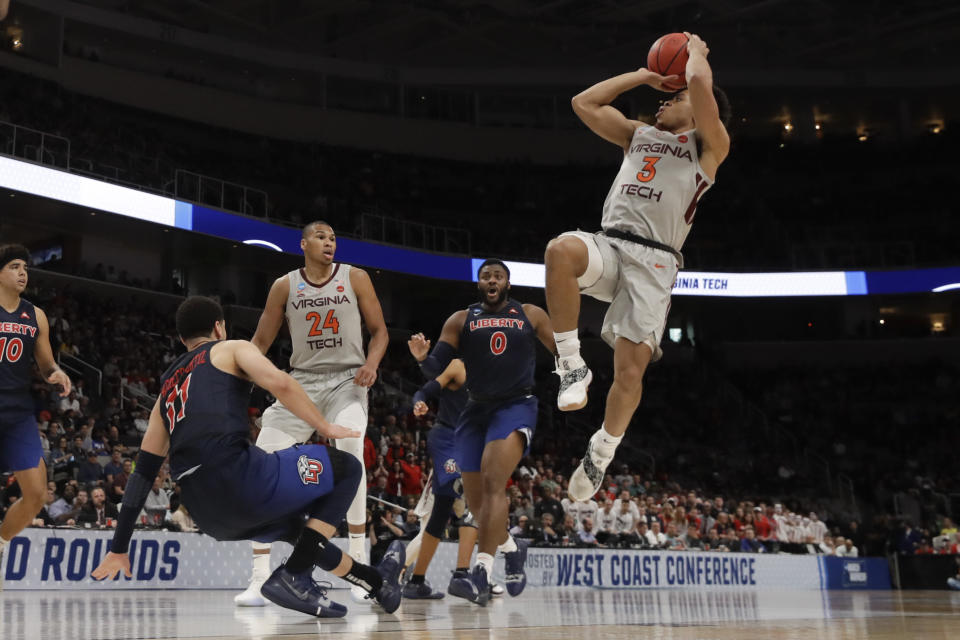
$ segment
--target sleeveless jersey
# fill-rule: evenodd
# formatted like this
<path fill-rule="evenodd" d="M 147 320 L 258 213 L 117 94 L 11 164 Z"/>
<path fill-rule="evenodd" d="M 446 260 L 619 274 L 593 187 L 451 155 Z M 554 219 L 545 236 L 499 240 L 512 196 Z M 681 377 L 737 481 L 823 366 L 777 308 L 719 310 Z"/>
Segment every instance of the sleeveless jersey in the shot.
<path fill-rule="evenodd" d="M 21 298 L 19 306 L 11 313 L 0 306 L 0 392 L 27 392 L 30 386 L 35 344 L 39 331 L 36 310 L 33 304 Z"/>
<path fill-rule="evenodd" d="M 350 282 L 350 265 L 335 262 L 331 275 L 325 282 L 317 284 L 307 280 L 305 271 L 301 269 L 289 272 L 289 291 L 285 313 L 290 331 L 293 349 L 289 364 L 294 368 L 308 370 L 361 367 L 367 361 L 363 351 L 361 317 L 356 296 Z"/>
<path fill-rule="evenodd" d="M 234 458 L 249 447 L 248 406 L 252 383 L 216 368 L 210 361 L 210 349 L 218 342 L 209 342 L 180 356 L 161 376 L 160 408 L 164 423 L 170 435 L 170 466 L 174 480 L 202 465 L 212 465 L 225 458 Z"/>
<path fill-rule="evenodd" d="M 436 426 L 441 426 L 453 428 L 457 425 L 460 415 L 466 406 L 468 395 L 466 384 L 455 390 L 443 389 L 440 394 L 439 399 L 439 404 L 436 421 Z"/>
<path fill-rule="evenodd" d="M 529 394 L 534 384 L 535 354 L 535 332 L 520 303 L 510 299 L 502 310 L 494 313 L 485 311 L 480 303 L 468 307 L 466 320 L 461 331 L 459 351 L 466 368 L 466 386 L 471 398 L 479 400 L 507 399 Z"/>
<path fill-rule="evenodd" d="M 603 207 L 602 226 L 604 230 L 617 230 L 634 234 L 666 245 L 680 251 L 689 232 L 699 200 L 703 194 L 713 183 L 700 168 L 696 143 L 695 130 L 675 134 L 649 126 L 637 127 Z"/>

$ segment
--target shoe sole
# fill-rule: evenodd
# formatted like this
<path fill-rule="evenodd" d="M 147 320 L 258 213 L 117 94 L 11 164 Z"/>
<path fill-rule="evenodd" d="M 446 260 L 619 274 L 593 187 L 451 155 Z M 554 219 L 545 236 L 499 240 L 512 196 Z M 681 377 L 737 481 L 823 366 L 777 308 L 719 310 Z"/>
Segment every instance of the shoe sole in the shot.
<path fill-rule="evenodd" d="M 344 617 L 347 612 L 345 606 L 342 611 L 329 608 L 321 605 L 319 611 L 307 609 L 305 606 L 293 606 L 293 603 L 285 603 L 276 593 L 272 598 L 268 590 L 268 593 L 262 593 L 266 599 L 283 608 L 296 611 L 319 618 L 331 618 Z M 284 590 L 280 590 L 281 594 L 293 597 Z"/>
<path fill-rule="evenodd" d="M 585 379 L 584 399 L 581 403 L 573 404 L 561 405 L 558 397 L 558 409 L 565 412 L 579 410 L 585 407 L 588 403 L 588 394 L 587 392 L 592 381 L 592 371 L 589 371 Z"/>

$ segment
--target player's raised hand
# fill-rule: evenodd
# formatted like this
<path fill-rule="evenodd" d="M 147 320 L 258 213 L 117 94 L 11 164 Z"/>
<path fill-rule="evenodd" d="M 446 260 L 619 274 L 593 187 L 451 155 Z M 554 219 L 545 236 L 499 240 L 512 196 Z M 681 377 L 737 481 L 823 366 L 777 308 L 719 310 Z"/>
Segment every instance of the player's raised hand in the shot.
<path fill-rule="evenodd" d="M 113 579 L 122 571 L 127 578 L 132 578 L 129 556 L 127 553 L 119 553 L 109 552 L 101 562 L 99 566 L 92 572 L 92 577 L 96 580 Z"/>
<path fill-rule="evenodd" d="M 363 433 L 357 430 L 346 427 L 333 423 L 327 423 L 326 427 L 317 430 L 321 435 L 333 439 L 339 439 L 357 437 L 362 437 Z"/>
<path fill-rule="evenodd" d="M 423 401 L 419 401 L 414 404 L 413 410 L 413 414 L 418 417 L 424 415 L 428 412 L 429 408 L 427 404 Z"/>
<path fill-rule="evenodd" d="M 422 333 L 415 333 L 408 341 L 408 347 L 411 353 L 418 362 L 427 358 L 431 343 Z"/>
<path fill-rule="evenodd" d="M 376 368 L 365 364 L 357 370 L 354 380 L 354 384 L 365 387 L 369 387 L 373 385 L 377 377 L 377 372 Z"/>
<path fill-rule="evenodd" d="M 639 71 L 648 75 L 644 83 L 649 86 L 663 92 L 673 93 L 677 91 L 676 86 L 682 81 L 679 75 L 675 75 L 663 76 L 651 70 L 642 67 Z"/>
<path fill-rule="evenodd" d="M 46 378 L 47 382 L 54 385 L 59 385 L 63 388 L 59 395 L 64 398 L 69 394 L 72 388 L 72 384 L 70 379 L 65 372 L 60 369 L 56 369 L 51 375 Z"/>
<path fill-rule="evenodd" d="M 682 32 L 688 37 L 687 49 L 690 54 L 697 53 L 702 54 L 705 58 L 709 53 L 709 49 L 704 41 L 696 34 L 692 34 L 688 32 Z"/>

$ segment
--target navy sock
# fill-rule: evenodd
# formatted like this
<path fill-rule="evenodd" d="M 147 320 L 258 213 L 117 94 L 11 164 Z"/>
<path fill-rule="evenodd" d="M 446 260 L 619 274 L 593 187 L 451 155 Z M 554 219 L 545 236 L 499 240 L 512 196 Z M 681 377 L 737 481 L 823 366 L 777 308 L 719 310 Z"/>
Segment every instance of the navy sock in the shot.
<path fill-rule="evenodd" d="M 425 581 L 425 577 L 426 576 L 422 575 L 413 574 L 410 579 L 410 583 L 415 584 L 423 584 Z"/>

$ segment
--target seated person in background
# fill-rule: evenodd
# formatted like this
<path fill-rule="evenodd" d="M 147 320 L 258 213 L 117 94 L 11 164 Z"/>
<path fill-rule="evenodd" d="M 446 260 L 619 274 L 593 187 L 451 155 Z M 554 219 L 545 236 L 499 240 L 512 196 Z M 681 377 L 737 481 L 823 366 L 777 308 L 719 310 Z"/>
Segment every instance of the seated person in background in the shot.
<path fill-rule="evenodd" d="M 599 543 L 593 530 L 594 525 L 592 520 L 589 516 L 583 519 L 581 530 L 577 534 L 579 539 L 579 543 L 583 546 L 596 547 L 602 547 L 603 545 Z"/>
<path fill-rule="evenodd" d="M 107 526 L 107 520 L 111 519 L 115 520 L 118 516 L 118 508 L 111 502 L 107 501 L 104 489 L 100 487 L 95 487 L 90 494 L 90 500 L 81 510 L 76 519 L 78 523 L 89 523 L 103 527 Z"/>
<path fill-rule="evenodd" d="M 740 551 L 752 553 L 765 553 L 766 549 L 760 541 L 756 539 L 754 530 L 751 526 L 744 527 L 744 536 L 741 540 Z"/>

